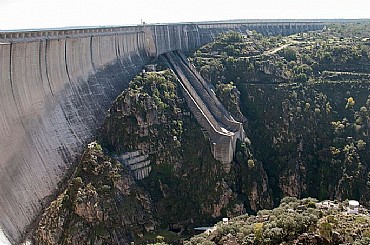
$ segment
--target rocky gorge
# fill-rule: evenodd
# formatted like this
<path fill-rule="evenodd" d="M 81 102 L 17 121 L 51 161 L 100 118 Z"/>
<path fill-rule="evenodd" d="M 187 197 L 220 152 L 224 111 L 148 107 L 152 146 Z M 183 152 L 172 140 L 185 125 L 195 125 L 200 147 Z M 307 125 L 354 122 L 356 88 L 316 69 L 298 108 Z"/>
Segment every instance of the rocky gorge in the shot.
<path fill-rule="evenodd" d="M 213 158 L 208 136 L 192 115 L 181 94 L 175 74 L 159 60 L 156 64 L 158 72 L 142 72 L 131 81 L 129 87 L 114 102 L 94 142 L 87 146 L 78 166 L 66 188 L 44 213 L 34 235 L 35 244 L 128 244 L 134 240 L 137 244 L 154 242 L 157 235 L 163 235 L 168 242 L 179 243 L 182 237 L 191 236 L 194 227 L 213 224 L 223 217 L 233 217 L 276 207 L 285 195 L 299 198 L 314 197 L 320 200 L 329 199 L 356 199 L 369 206 L 370 176 L 369 146 L 370 106 L 369 68 L 370 50 L 366 33 L 355 38 L 348 30 L 352 28 L 334 25 L 322 32 L 306 33 L 287 37 L 277 36 L 266 37 L 256 32 L 249 32 L 245 35 L 229 33 L 196 51 L 190 58 L 205 79 L 214 86 L 216 94 L 235 118 L 242 122 L 248 138 L 245 142 L 238 141 L 234 159 L 228 168 Z M 169 234 L 168 230 L 179 232 Z"/>

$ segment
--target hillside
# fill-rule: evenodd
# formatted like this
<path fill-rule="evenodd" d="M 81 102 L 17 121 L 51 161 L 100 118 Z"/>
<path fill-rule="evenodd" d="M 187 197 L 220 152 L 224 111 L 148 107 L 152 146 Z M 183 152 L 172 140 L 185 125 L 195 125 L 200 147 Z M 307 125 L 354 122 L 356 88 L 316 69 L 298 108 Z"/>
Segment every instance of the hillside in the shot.
<path fill-rule="evenodd" d="M 255 156 L 262 164 L 267 173 L 275 201 L 285 196 L 305 197 L 310 196 L 322 199 L 337 199 L 356 198 L 369 205 L 369 155 L 367 150 L 369 145 L 370 74 L 369 67 L 370 52 L 368 32 L 369 24 L 349 25 L 332 24 L 324 32 L 303 33 L 286 37 L 265 37 L 253 31 L 244 36 L 236 33 L 230 33 L 205 46 L 194 54 L 192 60 L 203 75 L 217 88 L 216 92 L 227 107 L 237 117 L 243 117 L 247 119 L 246 129 L 249 133 Z M 356 36 L 351 32 L 357 29 Z"/>
<path fill-rule="evenodd" d="M 260 163 L 256 161 L 252 166 L 244 166 L 244 159 L 248 158 L 248 148 L 240 143 L 238 153 L 241 159 L 234 162 L 232 170 L 225 170 L 222 164 L 214 159 L 211 153 L 207 135 L 191 115 L 177 87 L 175 76 L 168 69 L 160 72 L 150 72 L 138 75 L 130 84 L 130 88 L 119 96 L 111 107 L 108 117 L 97 138 L 98 148 L 86 149 L 78 168 L 66 190 L 51 205 L 44 213 L 35 236 L 36 244 L 75 244 L 81 237 L 93 243 L 121 244 L 126 241 L 151 241 L 153 231 L 162 232 L 170 228 L 180 231 L 182 235 L 193 234 L 192 228 L 197 225 L 214 223 L 219 217 L 240 215 L 248 210 L 256 211 L 265 207 L 272 207 L 271 193 L 267 189 L 266 175 Z M 150 162 L 148 174 L 145 167 L 136 171 L 121 163 L 125 153 L 139 151 L 142 157 L 147 155 Z M 238 183 L 234 179 L 244 179 L 243 184 Z M 143 176 L 135 181 L 132 177 Z M 66 198 L 69 205 L 64 205 Z M 175 239 L 180 239 L 174 232 Z M 93 165 L 87 168 L 86 163 Z M 121 187 L 121 183 L 125 183 L 125 187 Z"/>
<path fill-rule="evenodd" d="M 279 207 L 271 210 L 261 210 L 255 215 L 245 215 L 234 218 L 225 223 L 219 222 L 208 232 L 196 236 L 185 242 L 186 245 L 197 245 L 226 244 L 230 245 L 243 244 L 330 244 L 369 244 L 370 240 L 369 213 L 367 209 L 361 209 L 359 214 L 355 215 L 351 214 L 347 214 L 348 202 L 320 202 L 311 198 L 307 198 L 299 200 L 295 198 L 283 198 Z"/>

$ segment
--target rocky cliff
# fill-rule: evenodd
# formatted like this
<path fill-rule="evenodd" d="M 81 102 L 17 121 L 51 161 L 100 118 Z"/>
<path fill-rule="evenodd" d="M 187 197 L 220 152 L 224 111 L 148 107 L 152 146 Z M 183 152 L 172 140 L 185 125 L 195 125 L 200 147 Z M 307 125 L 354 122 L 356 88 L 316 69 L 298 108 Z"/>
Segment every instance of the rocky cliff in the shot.
<path fill-rule="evenodd" d="M 233 216 L 267 207 L 273 207 L 266 174 L 260 162 L 255 160 L 247 144 L 239 142 L 237 152 L 238 156 L 226 173 L 223 164 L 213 158 L 208 137 L 191 114 L 177 85 L 176 78 L 170 70 L 159 72 L 150 72 L 139 75 L 130 83 L 130 87 L 119 96 L 113 104 L 103 126 L 100 130 L 97 139 L 104 149 L 105 154 L 99 149 L 100 145 L 90 144 L 91 149 L 86 151 L 69 186 L 45 212 L 36 232 L 35 237 L 36 244 L 77 244 L 81 240 L 98 244 L 107 242 L 111 244 L 120 244 L 130 241 L 147 241 L 152 231 L 176 227 L 183 234 L 192 233 L 192 226 L 208 225 L 225 216 Z M 123 161 L 119 162 L 113 159 L 123 159 L 129 152 L 146 156 L 150 161 L 150 172 L 144 179 L 134 182 Z"/>
<path fill-rule="evenodd" d="M 40 221 L 34 236 L 35 244 L 127 244 L 135 238 L 142 236 L 144 232 L 148 232 L 154 230 L 157 225 L 153 216 L 154 212 L 153 206 L 149 194 L 136 184 L 128 169 L 115 160 L 104 155 L 100 146 L 96 144 L 91 144 L 85 151 L 78 167 L 66 189 L 45 211 Z"/>
<path fill-rule="evenodd" d="M 263 85 L 246 85 L 243 92 L 244 100 L 248 105 L 245 109 L 245 114 L 249 119 L 252 135 L 252 140 L 257 151 L 257 155 L 264 163 L 275 197 L 292 196 L 300 197 L 309 196 L 314 196 L 321 199 L 327 198 L 344 200 L 348 198 L 354 198 L 360 200 L 364 203 L 369 204 L 368 194 L 370 189 L 368 184 L 369 178 L 369 155 L 367 151 L 369 144 L 368 130 L 369 126 L 369 84 L 365 82 L 332 82 L 307 85 Z"/>
<path fill-rule="evenodd" d="M 347 198 L 359 199 L 362 203 L 369 204 L 369 155 L 367 151 L 369 142 L 369 68 L 370 50 L 367 44 L 367 35 L 368 25 L 363 25 L 361 31 L 354 36 L 349 34 L 355 25 L 342 26 L 332 25 L 325 32 L 301 34 L 289 37 L 265 37 L 253 31 L 246 36 L 230 33 L 203 47 L 195 53 L 192 59 L 203 75 L 217 87 L 216 91 L 228 109 L 241 118 L 247 118 L 246 129 L 249 133 L 256 158 L 262 162 L 267 174 L 271 190 L 276 201 L 285 196 L 328 198 L 343 200 Z"/>
<path fill-rule="evenodd" d="M 176 78 L 169 70 L 159 73 L 146 73 L 134 79 L 129 90 L 121 95 L 111 109 L 105 124 L 100 133 L 101 140 L 111 151 L 119 153 L 126 151 L 139 150 L 144 154 L 148 154 L 152 162 L 152 173 L 141 182 L 151 194 L 157 208 L 158 218 L 165 226 L 170 223 L 199 224 L 224 215 L 242 212 L 246 210 L 256 210 L 266 205 L 272 205 L 265 173 L 262 167 L 258 162 L 249 170 L 247 160 L 252 157 L 248 151 L 248 147 L 239 142 L 239 151 L 240 159 L 232 164 L 231 172 L 227 175 L 221 163 L 216 161 L 212 156 L 207 133 L 201 129 L 189 110 L 177 85 Z M 248 179 L 240 184 L 235 181 L 235 176 Z M 242 184 L 251 187 L 243 189 Z M 244 200 L 238 195 L 245 195 Z M 178 212 L 178 210 L 186 210 L 186 212 Z M 259 178 L 252 178 L 255 174 Z"/>

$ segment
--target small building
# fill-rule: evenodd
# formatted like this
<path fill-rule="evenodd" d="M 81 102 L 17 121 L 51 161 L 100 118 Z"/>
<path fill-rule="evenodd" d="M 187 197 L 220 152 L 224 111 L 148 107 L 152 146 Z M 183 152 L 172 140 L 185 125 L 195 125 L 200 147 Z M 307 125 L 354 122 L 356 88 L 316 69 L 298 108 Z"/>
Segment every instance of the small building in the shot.
<path fill-rule="evenodd" d="M 154 64 L 149 64 L 145 66 L 145 70 L 148 72 L 156 72 L 156 66 L 158 65 Z"/>
<path fill-rule="evenodd" d="M 355 200 L 350 200 L 349 203 L 347 210 L 347 214 L 358 214 L 359 210 L 359 202 Z"/>
<path fill-rule="evenodd" d="M 229 220 L 228 218 L 222 218 L 223 225 L 224 224 L 228 224 Z"/>
<path fill-rule="evenodd" d="M 92 149 L 96 147 L 97 146 L 97 142 L 95 141 L 92 142 L 87 145 L 88 149 Z"/>

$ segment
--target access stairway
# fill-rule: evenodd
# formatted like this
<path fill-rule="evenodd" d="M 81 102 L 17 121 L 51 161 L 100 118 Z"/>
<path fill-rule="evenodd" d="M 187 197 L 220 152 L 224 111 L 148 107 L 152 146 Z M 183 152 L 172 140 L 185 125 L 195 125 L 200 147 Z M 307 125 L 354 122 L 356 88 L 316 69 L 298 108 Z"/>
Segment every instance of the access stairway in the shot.
<path fill-rule="evenodd" d="M 200 124 L 207 132 L 211 140 L 212 152 L 215 158 L 225 164 L 229 163 L 232 161 L 236 146 L 236 140 L 239 139 L 244 141 L 245 134 L 241 123 L 234 120 L 233 118 L 217 98 L 209 83 L 208 85 L 195 68 L 180 51 L 174 51 L 163 54 L 162 56 L 177 76 L 186 101 L 190 109 L 194 116 Z"/>

